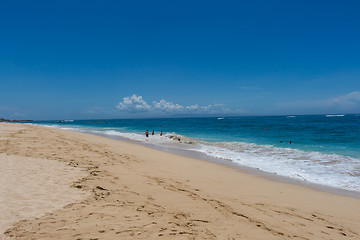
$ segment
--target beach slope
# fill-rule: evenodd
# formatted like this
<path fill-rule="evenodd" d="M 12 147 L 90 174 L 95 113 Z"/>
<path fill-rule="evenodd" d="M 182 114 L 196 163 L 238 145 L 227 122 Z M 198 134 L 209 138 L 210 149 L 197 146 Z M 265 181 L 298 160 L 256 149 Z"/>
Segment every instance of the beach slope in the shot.
<path fill-rule="evenodd" d="M 29 212 L 34 207 L 18 208 L 23 212 L 21 221 L 14 223 L 2 218 L 3 226 L 8 225 L 1 238 L 18 239 L 252 239 L 360 239 L 360 199 L 319 191 L 309 187 L 274 181 L 264 177 L 248 174 L 227 166 L 163 152 L 140 145 L 88 134 L 36 126 L 11 123 L 0 123 L 0 153 L 3 159 L 16 161 L 18 166 L 23 161 L 29 161 L 26 166 L 37 165 L 42 160 L 51 165 L 62 164 L 57 168 L 47 167 L 42 170 L 46 176 L 45 180 L 31 177 L 31 172 L 27 173 L 29 180 L 40 185 L 58 179 L 65 170 L 72 173 L 62 178 L 70 178 L 66 182 L 67 188 L 58 189 L 54 197 L 50 191 L 44 198 L 58 199 L 70 195 L 75 196 L 70 203 L 66 201 L 58 203 L 56 208 L 52 210 L 40 204 L 30 203 L 37 208 L 36 215 Z M 16 187 L 15 182 L 8 179 L 6 189 L 10 194 Z M 20 204 L 22 197 L 20 193 L 13 195 L 13 202 Z M 18 178 L 22 172 L 14 172 L 6 178 Z M 5 210 L 9 201 L 0 201 L 1 208 Z M 68 189 L 75 190 L 74 192 L 65 194 Z"/>

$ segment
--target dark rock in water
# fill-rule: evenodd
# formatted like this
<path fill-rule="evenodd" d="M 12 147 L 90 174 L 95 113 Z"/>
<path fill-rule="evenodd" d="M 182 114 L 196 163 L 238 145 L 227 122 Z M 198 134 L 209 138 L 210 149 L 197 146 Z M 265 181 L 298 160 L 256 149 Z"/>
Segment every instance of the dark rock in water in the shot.
<path fill-rule="evenodd" d="M 167 135 L 166 137 L 175 141 L 179 141 L 181 143 L 190 144 L 194 144 L 194 142 L 190 141 L 185 137 L 185 139 L 183 139 L 180 137 L 176 135 Z"/>
<path fill-rule="evenodd" d="M 169 136 L 167 137 L 169 138 L 177 141 L 181 141 L 181 138 L 177 136 L 171 135 Z"/>

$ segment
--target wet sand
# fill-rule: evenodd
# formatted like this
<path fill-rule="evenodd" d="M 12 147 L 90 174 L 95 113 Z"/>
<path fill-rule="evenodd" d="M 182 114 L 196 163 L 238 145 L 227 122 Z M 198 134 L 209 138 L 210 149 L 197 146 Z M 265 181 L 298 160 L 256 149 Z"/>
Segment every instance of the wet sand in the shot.
<path fill-rule="evenodd" d="M 61 177 L 66 187 L 60 188 L 56 196 L 50 191 L 43 195 L 39 194 L 39 199 L 22 208 L 22 193 L 11 196 L 12 207 L 17 206 L 23 220 L 15 223 L 2 216 L 2 225 L 9 226 L 1 238 L 20 239 L 360 239 L 360 199 L 316 190 L 310 187 L 275 181 L 257 175 L 249 174 L 228 166 L 163 152 L 140 145 L 93 135 L 30 125 L 0 123 L 0 161 L 6 161 L 27 162 L 27 166 L 38 165 L 41 160 L 51 165 L 39 170 L 46 179 L 31 177 L 31 173 L 27 172 L 29 185 L 52 187 L 45 184 L 52 181 L 59 184 L 59 176 L 68 170 L 69 175 Z M 19 188 L 15 181 L 9 181 L 20 177 L 19 170 L 7 175 L 6 189 L 1 190 L 10 196 L 13 190 Z M 56 204 L 55 209 L 50 209 L 43 203 L 47 199 L 61 199 L 65 201 Z M 9 200 L 1 202 L 1 209 L 9 208 Z M 73 196 L 75 199 L 65 200 L 67 195 Z M 74 191 L 70 194 L 64 194 L 69 190 Z"/>

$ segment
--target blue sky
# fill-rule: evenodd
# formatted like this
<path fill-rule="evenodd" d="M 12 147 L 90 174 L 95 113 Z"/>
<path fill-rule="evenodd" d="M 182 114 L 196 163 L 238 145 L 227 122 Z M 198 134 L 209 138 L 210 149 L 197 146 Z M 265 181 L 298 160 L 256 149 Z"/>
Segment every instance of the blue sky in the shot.
<path fill-rule="evenodd" d="M 78 119 L 174 116 L 174 114 L 257 115 L 360 113 L 360 1 L 354 1 L 41 1 L 14 1 L 0 2 L 0 117 L 15 119 Z"/>

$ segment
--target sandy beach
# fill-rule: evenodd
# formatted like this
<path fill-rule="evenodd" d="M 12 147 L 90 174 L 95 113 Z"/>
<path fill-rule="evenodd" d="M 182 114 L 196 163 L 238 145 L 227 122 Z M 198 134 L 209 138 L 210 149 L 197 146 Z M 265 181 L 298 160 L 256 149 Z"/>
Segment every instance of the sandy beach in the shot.
<path fill-rule="evenodd" d="M 11 123 L 0 123 L 1 199 L 0 203 L 2 239 L 252 239 L 360 239 L 360 199 L 317 190 L 310 187 L 275 181 L 261 176 L 249 174 L 227 166 L 159 151 L 148 147 L 94 135 L 36 126 Z"/>

